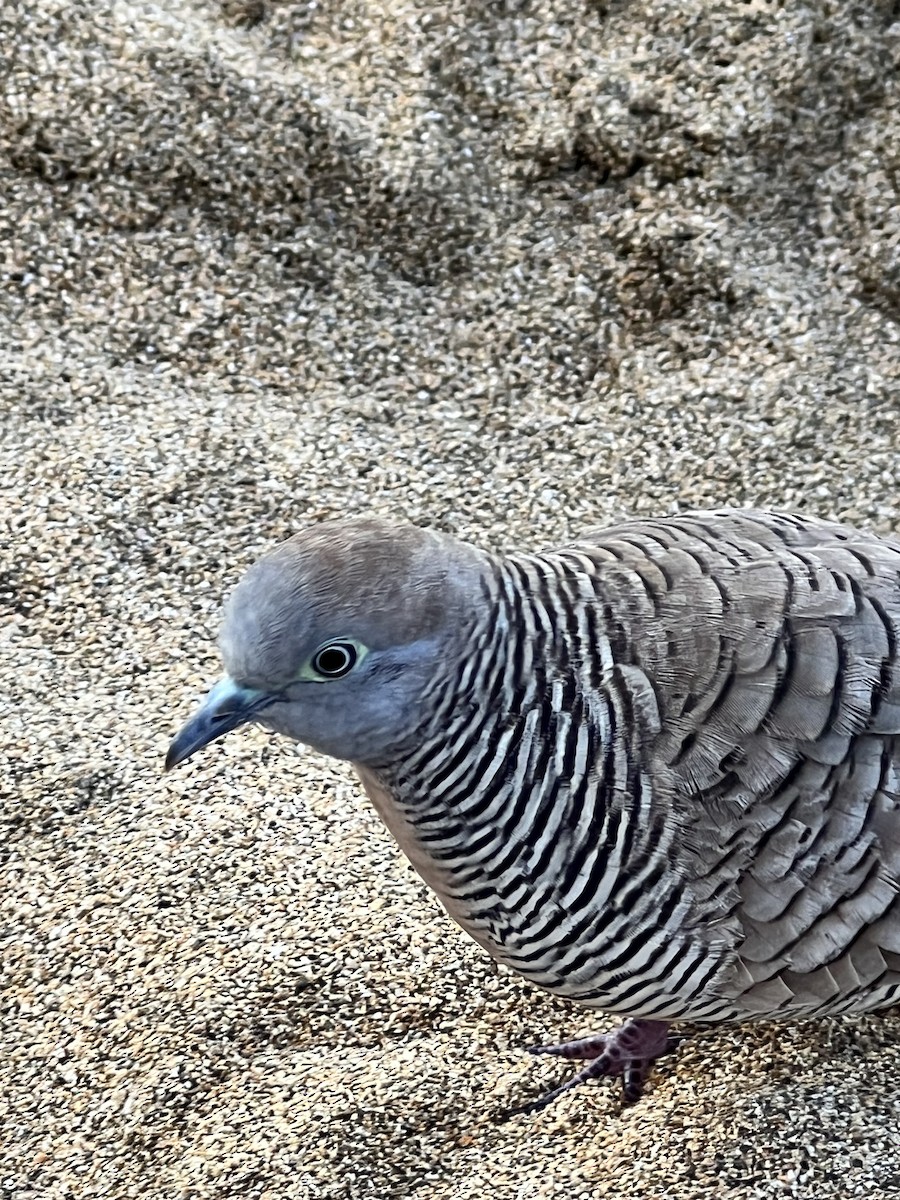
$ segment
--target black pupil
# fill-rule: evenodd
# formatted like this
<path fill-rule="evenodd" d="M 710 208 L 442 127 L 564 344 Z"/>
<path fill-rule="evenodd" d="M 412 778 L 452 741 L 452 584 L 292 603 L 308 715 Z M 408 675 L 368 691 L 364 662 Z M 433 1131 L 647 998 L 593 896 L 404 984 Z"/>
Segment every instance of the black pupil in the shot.
<path fill-rule="evenodd" d="M 324 675 L 335 676 L 345 673 L 353 666 L 356 657 L 354 649 L 348 645 L 326 647 L 317 654 L 314 665 L 319 672 Z"/>

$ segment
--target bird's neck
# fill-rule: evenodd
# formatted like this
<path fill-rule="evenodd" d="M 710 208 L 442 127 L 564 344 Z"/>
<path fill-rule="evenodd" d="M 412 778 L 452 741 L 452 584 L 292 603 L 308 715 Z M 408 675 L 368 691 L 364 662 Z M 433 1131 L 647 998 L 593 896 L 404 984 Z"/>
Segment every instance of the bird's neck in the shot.
<path fill-rule="evenodd" d="M 528 975 L 517 954 L 524 954 L 537 924 L 555 911 L 565 923 L 590 891 L 585 919 L 601 929 L 604 905 L 632 872 L 645 873 L 651 858 L 659 858 L 664 834 L 651 810 L 651 796 L 624 731 L 617 689 L 622 683 L 601 629 L 586 627 L 596 606 L 580 603 L 575 591 L 585 583 L 564 574 L 552 560 L 535 558 L 505 561 L 488 588 L 484 619 L 473 629 L 467 650 L 436 691 L 431 716 L 414 748 L 397 761 L 374 768 L 356 767 L 369 795 L 400 846 L 455 919 L 496 957 Z M 531 973 L 545 987 L 569 988 L 538 961 Z M 560 589 L 572 589 L 568 603 L 560 603 Z"/>

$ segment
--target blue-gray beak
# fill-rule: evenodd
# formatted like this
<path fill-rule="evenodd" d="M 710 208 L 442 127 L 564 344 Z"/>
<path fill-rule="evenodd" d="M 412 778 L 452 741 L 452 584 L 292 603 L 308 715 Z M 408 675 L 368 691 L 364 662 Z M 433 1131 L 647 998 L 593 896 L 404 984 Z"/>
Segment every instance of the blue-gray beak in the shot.
<path fill-rule="evenodd" d="M 207 744 L 251 720 L 256 713 L 275 701 L 277 697 L 271 693 L 241 686 L 226 676 L 212 688 L 199 708 L 177 734 L 170 744 L 165 761 L 165 770 L 169 770 L 185 760 Z"/>

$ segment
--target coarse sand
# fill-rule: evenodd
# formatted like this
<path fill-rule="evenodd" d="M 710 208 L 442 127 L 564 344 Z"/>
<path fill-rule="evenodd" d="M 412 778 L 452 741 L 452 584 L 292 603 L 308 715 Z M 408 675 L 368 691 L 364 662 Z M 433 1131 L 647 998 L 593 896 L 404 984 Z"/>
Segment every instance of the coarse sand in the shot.
<path fill-rule="evenodd" d="M 219 668 L 214 642 L 222 596 L 261 549 L 323 516 L 376 512 L 428 523 L 494 547 L 545 545 L 621 515 L 725 504 L 795 507 L 885 530 L 900 528 L 900 8 L 883 0 L 446 0 L 158 0 L 4 0 L 0 8 L 0 787 L 3 823 L 0 1193 L 1 1200 L 356 1200 L 525 1200 L 900 1197 L 900 1017 L 697 1031 L 662 1063 L 643 1102 L 624 1111 L 615 1085 L 586 1086 L 535 1118 L 502 1114 L 566 1075 L 566 1066 L 528 1058 L 524 1045 L 597 1029 L 597 1021 L 499 970 L 444 916 L 367 807 L 348 769 L 255 731 L 234 735 L 165 779 L 160 769 L 167 740 Z"/>

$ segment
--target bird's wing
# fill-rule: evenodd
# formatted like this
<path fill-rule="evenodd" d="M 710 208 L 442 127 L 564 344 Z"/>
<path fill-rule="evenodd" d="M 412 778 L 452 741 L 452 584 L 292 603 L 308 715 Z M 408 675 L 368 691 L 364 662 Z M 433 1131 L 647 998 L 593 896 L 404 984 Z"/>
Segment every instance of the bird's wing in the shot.
<path fill-rule="evenodd" d="M 587 538 L 602 559 L 599 577 L 610 615 L 614 657 L 639 669 L 655 692 L 661 717 L 659 734 L 644 751 L 651 775 L 660 781 L 661 801 L 672 805 L 682 826 L 683 869 L 696 898 L 697 920 L 739 924 L 739 967 L 734 989 L 747 989 L 746 1003 L 768 1011 L 779 995 L 789 1005 L 804 988 L 814 1000 L 900 970 L 900 912 L 896 903 L 900 867 L 900 544 L 810 519 L 770 513 L 717 512 L 667 520 L 630 523 Z"/>

